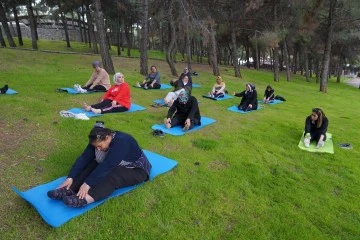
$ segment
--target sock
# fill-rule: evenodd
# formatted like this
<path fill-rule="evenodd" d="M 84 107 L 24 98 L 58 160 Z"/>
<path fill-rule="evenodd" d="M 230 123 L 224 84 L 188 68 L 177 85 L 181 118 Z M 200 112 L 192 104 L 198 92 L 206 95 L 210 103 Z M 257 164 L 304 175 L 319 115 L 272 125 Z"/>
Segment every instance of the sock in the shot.
<path fill-rule="evenodd" d="M 86 205 L 87 205 L 87 201 L 84 199 L 80 199 L 75 194 L 71 196 L 64 196 L 62 199 L 65 204 L 66 205 L 70 207 L 82 207 Z"/>

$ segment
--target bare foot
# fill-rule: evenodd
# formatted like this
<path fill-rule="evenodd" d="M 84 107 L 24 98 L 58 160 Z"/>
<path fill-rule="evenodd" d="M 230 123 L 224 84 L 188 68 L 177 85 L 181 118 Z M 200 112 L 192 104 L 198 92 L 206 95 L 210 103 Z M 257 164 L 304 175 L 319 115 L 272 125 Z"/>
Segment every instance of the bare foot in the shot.
<path fill-rule="evenodd" d="M 90 108 L 93 113 L 97 114 L 101 114 L 101 109 Z"/>
<path fill-rule="evenodd" d="M 83 107 L 85 110 L 86 111 L 90 111 L 91 109 L 90 105 L 89 107 L 84 101 L 83 103 Z"/>

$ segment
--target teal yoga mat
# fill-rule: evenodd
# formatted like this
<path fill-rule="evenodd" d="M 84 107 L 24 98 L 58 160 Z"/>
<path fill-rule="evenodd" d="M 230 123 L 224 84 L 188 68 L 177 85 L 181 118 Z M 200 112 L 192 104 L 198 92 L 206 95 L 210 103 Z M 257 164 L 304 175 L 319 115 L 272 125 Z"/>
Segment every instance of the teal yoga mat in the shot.
<path fill-rule="evenodd" d="M 6 92 L 5 94 L 7 95 L 11 95 L 19 93 L 18 92 L 14 90 L 9 88 Z"/>
<path fill-rule="evenodd" d="M 272 100 L 268 103 L 267 104 L 271 105 L 280 104 L 278 103 L 283 103 L 283 101 L 277 99 L 273 99 L 275 100 Z M 263 100 L 259 100 L 258 102 L 262 104 L 263 104 Z"/>
<path fill-rule="evenodd" d="M 83 108 L 73 108 L 68 110 L 66 110 L 74 114 L 83 113 L 90 118 L 91 117 L 95 117 L 100 116 L 105 114 L 96 114 L 90 111 L 90 112 L 85 111 Z M 128 111 L 122 112 L 117 112 L 120 113 L 127 113 L 132 112 L 145 110 L 146 108 L 136 104 L 132 103 L 130 109 Z"/>
<path fill-rule="evenodd" d="M 224 97 L 220 98 L 216 98 L 207 96 L 208 95 L 203 95 L 204 98 L 207 98 L 213 100 L 219 101 L 233 98 L 233 96 L 226 94 L 225 93 Z"/>
<path fill-rule="evenodd" d="M 160 90 L 165 89 L 169 89 L 173 87 L 172 86 L 168 84 L 161 84 Z M 158 90 L 160 89 L 145 89 L 141 87 L 139 87 L 135 85 L 133 85 L 133 87 L 138 88 L 140 88 L 146 90 Z"/>
<path fill-rule="evenodd" d="M 245 111 L 239 110 L 237 106 L 234 106 L 227 108 L 227 110 L 239 113 L 244 114 L 257 111 L 258 110 L 262 109 L 262 106 L 258 105 L 258 106 L 257 110 Z"/>
<path fill-rule="evenodd" d="M 45 222 L 53 227 L 59 227 L 70 220 L 92 209 L 108 200 L 108 199 L 116 197 L 132 190 L 144 184 L 145 183 L 137 185 L 123 188 L 117 190 L 107 198 L 97 202 L 92 203 L 82 208 L 72 208 L 68 207 L 61 201 L 48 198 L 47 193 L 48 191 L 56 188 L 63 182 L 66 177 L 61 177 L 51 182 L 44 184 L 38 186 L 23 192 L 12 186 L 13 191 L 19 195 L 22 198 L 31 204 L 38 212 Z M 177 165 L 177 162 L 173 160 L 150 151 L 144 150 L 145 155 L 147 156 L 152 165 L 149 182 L 159 175 L 169 171 Z"/>
<path fill-rule="evenodd" d="M 164 133 L 176 136 L 180 136 L 190 132 L 196 131 L 208 125 L 212 124 L 216 122 L 216 120 L 202 116 L 201 119 L 201 124 L 200 126 L 196 126 L 190 130 L 189 130 L 185 132 L 182 130 L 181 126 L 176 126 L 172 128 L 168 129 L 166 128 L 164 124 L 156 124 L 151 127 L 154 130 L 162 130 Z"/>
<path fill-rule="evenodd" d="M 330 133 L 326 133 L 326 136 L 327 138 L 324 146 L 318 149 L 316 148 L 316 144 L 318 144 L 314 141 L 311 142 L 309 148 L 306 148 L 304 144 L 304 136 L 302 133 L 302 136 L 298 145 L 299 148 L 310 152 L 314 152 L 329 153 L 334 154 L 334 150 L 332 138 L 332 134 Z"/>
<path fill-rule="evenodd" d="M 99 92 L 101 91 L 95 91 L 97 90 L 92 91 L 88 91 L 84 93 L 77 92 L 74 88 L 59 88 L 59 91 L 63 92 L 67 92 L 69 94 L 87 94 L 92 93 Z M 104 92 L 103 90 L 102 92 Z"/>

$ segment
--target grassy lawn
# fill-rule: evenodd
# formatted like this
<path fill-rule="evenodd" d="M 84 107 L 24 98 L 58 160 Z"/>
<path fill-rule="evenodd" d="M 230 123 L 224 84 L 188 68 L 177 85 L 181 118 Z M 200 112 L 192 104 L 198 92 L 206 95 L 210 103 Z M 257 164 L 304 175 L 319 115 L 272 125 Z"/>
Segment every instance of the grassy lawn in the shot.
<path fill-rule="evenodd" d="M 193 78 L 194 83 L 200 83 L 202 87 L 193 89 L 193 95 L 199 99 L 201 115 L 218 120 L 214 124 L 197 131 L 178 137 L 167 135 L 163 138 L 152 137 L 151 125 L 162 122 L 166 114 L 167 108 L 150 108 L 151 101 L 166 96 L 167 90 L 148 91 L 132 88 L 132 102 L 147 107 L 146 111 L 123 114 L 111 114 L 87 121 L 61 118 L 58 111 L 80 106 L 83 101 L 94 103 L 100 99 L 101 94 L 70 95 L 56 92 L 56 88 L 85 83 L 92 71 L 91 62 L 100 56 L 26 51 L 0 48 L 0 87 L 6 84 L 20 93 L 15 95 L 0 95 L 0 225 L 1 239 L 360 239 L 360 210 L 358 198 L 360 194 L 359 107 L 359 89 L 330 80 L 326 94 L 320 92 L 316 81 L 306 82 L 302 76 L 293 76 L 292 82 L 287 82 L 282 74 L 279 83 L 274 83 L 272 72 L 242 69 L 243 79 L 234 78 L 232 66 L 220 67 L 223 78 L 230 93 L 243 90 L 247 82 L 255 83 L 260 97 L 269 83 L 275 88 L 275 93 L 285 97 L 287 101 L 281 104 L 266 106 L 261 110 L 246 114 L 236 114 L 225 109 L 240 102 L 239 98 L 220 101 L 213 101 L 200 97 L 210 90 L 216 79 L 208 65 L 193 64 L 193 70 L 200 74 Z M 11 191 L 11 185 L 23 191 L 67 174 L 74 161 L 87 144 L 87 135 L 96 120 L 104 120 L 107 127 L 130 133 L 136 138 L 142 147 L 178 161 L 178 166 L 171 171 L 158 177 L 129 193 L 113 199 L 57 228 L 49 227 L 31 206 Z M 335 154 L 312 153 L 301 150 L 297 146 L 303 131 L 305 119 L 314 107 L 322 108 L 329 119 L 329 132 L 333 134 Z M 115 70 L 123 72 L 130 85 L 143 78 L 139 73 L 139 58 L 113 58 Z M 157 65 L 162 77 L 162 81 L 166 83 L 173 78 L 165 61 L 151 60 L 148 65 Z M 338 148 L 337 143 L 350 142 L 354 148 L 349 150 Z M 52 50 L 61 50 L 62 46 L 53 46 Z M 179 72 L 185 64 L 177 64 Z M 43 49 L 41 40 L 38 46 Z"/>

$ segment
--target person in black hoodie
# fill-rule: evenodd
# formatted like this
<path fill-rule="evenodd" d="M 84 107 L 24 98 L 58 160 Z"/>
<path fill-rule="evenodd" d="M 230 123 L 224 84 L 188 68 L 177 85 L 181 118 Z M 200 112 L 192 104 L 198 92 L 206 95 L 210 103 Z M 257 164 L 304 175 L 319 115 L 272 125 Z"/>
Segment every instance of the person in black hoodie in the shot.
<path fill-rule="evenodd" d="M 274 100 L 274 90 L 269 84 L 266 88 L 265 93 L 264 91 L 264 96 L 263 103 L 268 103 L 273 100 Z"/>
<path fill-rule="evenodd" d="M 164 119 L 164 124 L 168 129 L 179 125 L 183 127 L 183 131 L 187 131 L 197 125 L 201 125 L 201 117 L 197 99 L 193 96 L 190 95 L 188 91 L 182 91 L 169 109 L 167 114 L 167 118 Z"/>
<path fill-rule="evenodd" d="M 328 126 L 328 120 L 324 113 L 322 109 L 318 108 L 313 108 L 312 111 L 311 115 L 308 116 L 305 121 L 304 137 L 304 143 L 305 147 L 309 147 L 311 141 L 315 141 L 318 143 L 317 144 L 316 148 L 320 148 L 324 146 L 324 142 L 326 139 L 326 134 Z"/>
<path fill-rule="evenodd" d="M 255 88 L 255 85 L 249 83 L 247 84 L 246 85 L 246 90 L 243 91 L 239 93 L 234 92 L 234 96 L 238 97 L 242 97 L 242 98 L 239 105 L 238 104 L 238 109 L 244 111 L 256 110 L 258 106 L 257 92 Z"/>

